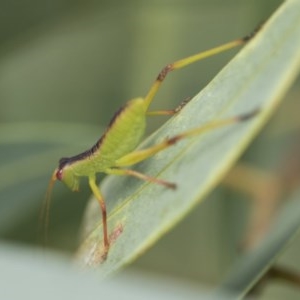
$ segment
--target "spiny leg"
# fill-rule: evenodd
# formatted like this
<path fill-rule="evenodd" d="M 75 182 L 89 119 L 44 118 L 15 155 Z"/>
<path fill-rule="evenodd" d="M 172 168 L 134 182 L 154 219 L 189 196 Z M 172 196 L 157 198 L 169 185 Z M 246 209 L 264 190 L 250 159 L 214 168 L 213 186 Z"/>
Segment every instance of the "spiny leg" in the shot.
<path fill-rule="evenodd" d="M 109 246 L 108 232 L 107 225 L 107 218 L 106 207 L 104 199 L 101 193 L 96 184 L 96 180 L 95 176 L 91 176 L 93 177 L 89 177 L 89 182 L 90 188 L 91 188 L 94 195 L 98 201 L 99 202 L 102 214 L 103 230 L 103 234 L 105 253 L 107 253 L 108 252 Z"/>
<path fill-rule="evenodd" d="M 169 72 L 175 70 L 180 69 L 195 62 L 223 52 L 225 51 L 247 43 L 259 30 L 261 26 L 260 26 L 255 29 L 253 33 L 242 38 L 234 40 L 225 44 L 196 54 L 176 61 L 172 63 L 165 66 L 158 75 L 155 81 L 148 92 L 145 98 L 145 103 L 147 110 L 150 105 L 153 99 L 160 87 L 163 81 L 166 77 Z"/>
<path fill-rule="evenodd" d="M 127 175 L 135 177 L 145 181 L 147 181 L 161 185 L 171 189 L 176 189 L 176 184 L 166 181 L 153 177 L 149 176 L 133 170 L 129 169 L 109 168 L 111 169 L 106 170 L 106 173 L 110 174 L 119 175 Z"/>
<path fill-rule="evenodd" d="M 184 106 L 193 98 L 189 97 L 185 99 L 174 109 L 170 110 L 149 111 L 145 113 L 150 116 L 163 115 L 173 115 L 181 111 Z"/>
<path fill-rule="evenodd" d="M 115 164 L 116 167 L 120 167 L 129 166 L 137 163 L 142 161 L 167 148 L 173 145 L 179 141 L 185 138 L 198 135 L 211 130 L 231 124 L 233 124 L 245 121 L 255 116 L 260 110 L 254 110 L 252 112 L 233 117 L 221 120 L 212 121 L 202 126 L 191 129 L 167 139 L 166 140 L 151 147 L 144 149 L 135 151 L 128 154 L 117 160 Z"/>

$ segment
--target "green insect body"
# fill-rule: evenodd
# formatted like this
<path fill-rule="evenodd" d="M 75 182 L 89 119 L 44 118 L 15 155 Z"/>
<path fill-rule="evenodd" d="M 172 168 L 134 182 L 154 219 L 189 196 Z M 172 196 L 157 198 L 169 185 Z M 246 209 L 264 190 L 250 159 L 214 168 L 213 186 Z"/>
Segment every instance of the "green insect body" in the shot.
<path fill-rule="evenodd" d="M 141 140 L 144 134 L 146 126 L 146 113 L 147 107 L 145 106 L 145 102 L 143 98 L 137 98 L 130 101 L 116 114 L 108 128 L 107 133 L 104 135 L 99 148 L 95 155 L 101 161 L 99 165 L 96 166 L 96 169 L 101 168 L 102 160 L 103 158 L 103 165 L 109 168 L 115 165 L 116 160 L 135 149 Z M 120 143 L 121 140 L 126 141 L 125 143 Z"/>
<path fill-rule="evenodd" d="M 109 169 L 116 167 L 116 162 L 117 160 L 135 149 L 139 143 L 144 133 L 146 124 L 146 108 L 144 98 L 137 98 L 130 101 L 116 113 L 107 129 L 106 133 L 102 136 L 92 148 L 78 155 L 68 158 L 62 158 L 56 171 L 56 177 L 68 186 L 71 190 L 75 191 L 79 189 L 79 177 L 89 177 L 101 172 L 105 173 L 109 173 Z M 127 141 L 123 143 L 118 142 L 121 140 Z"/>
<path fill-rule="evenodd" d="M 88 177 L 89 185 L 94 195 L 99 202 L 102 214 L 103 234 L 103 240 L 104 244 L 103 257 L 107 256 L 110 244 L 109 240 L 107 224 L 106 207 L 105 202 L 96 183 L 96 174 L 101 173 L 133 176 L 140 179 L 162 185 L 168 188 L 175 189 L 176 184 L 143 174 L 125 167 L 136 164 L 173 145 L 184 138 L 200 134 L 206 131 L 230 124 L 241 122 L 253 117 L 259 110 L 222 120 L 216 120 L 197 128 L 191 129 L 167 139 L 160 143 L 145 149 L 135 150 L 143 137 L 145 131 L 147 115 L 172 115 L 180 111 L 187 101 L 185 101 L 174 110 L 148 111 L 150 105 L 167 74 L 171 71 L 182 68 L 197 61 L 243 44 L 249 41 L 255 35 L 252 34 L 241 39 L 238 39 L 220 46 L 177 61 L 166 66 L 159 74 L 145 97 L 132 99 L 116 113 L 102 137 L 97 141 L 95 145 L 88 150 L 75 156 L 60 159 L 58 167 L 55 170 L 50 181 L 45 208 L 45 227 L 48 226 L 50 199 L 50 192 L 56 180 L 62 181 L 67 187 L 73 191 L 79 190 L 79 182 L 81 177 Z"/>

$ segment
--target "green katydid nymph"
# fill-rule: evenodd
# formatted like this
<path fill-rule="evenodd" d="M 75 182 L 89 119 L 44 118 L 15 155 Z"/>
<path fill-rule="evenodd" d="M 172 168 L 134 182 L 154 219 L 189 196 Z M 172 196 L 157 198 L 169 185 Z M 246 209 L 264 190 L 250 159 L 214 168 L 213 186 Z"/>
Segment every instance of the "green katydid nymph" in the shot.
<path fill-rule="evenodd" d="M 60 159 L 58 166 L 55 170 L 51 178 L 49 186 L 49 192 L 56 180 L 62 181 L 67 187 L 73 191 L 79 190 L 79 182 L 81 177 L 87 177 L 91 190 L 98 201 L 102 212 L 104 255 L 106 258 L 110 245 L 107 222 L 107 215 L 105 201 L 96 183 L 96 174 L 100 173 L 132 176 L 147 181 L 161 185 L 167 188 L 175 189 L 177 184 L 140 173 L 127 167 L 138 163 L 175 144 L 182 139 L 200 134 L 207 131 L 231 124 L 237 123 L 248 120 L 258 113 L 258 109 L 225 119 L 212 121 L 200 127 L 194 128 L 178 134 L 148 148 L 136 150 L 144 134 L 146 125 L 146 117 L 149 115 L 171 115 L 175 114 L 181 110 L 188 101 L 185 101 L 176 108 L 172 110 L 149 111 L 149 107 L 153 99 L 165 78 L 170 71 L 180 69 L 195 62 L 233 48 L 246 43 L 253 37 L 257 30 L 252 34 L 247 36 L 208 50 L 177 61 L 164 67 L 149 90 L 145 97 L 136 98 L 129 101 L 116 113 L 102 137 L 88 150 L 74 156 Z M 48 195 L 46 202 L 46 224 L 47 222 L 50 200 Z"/>

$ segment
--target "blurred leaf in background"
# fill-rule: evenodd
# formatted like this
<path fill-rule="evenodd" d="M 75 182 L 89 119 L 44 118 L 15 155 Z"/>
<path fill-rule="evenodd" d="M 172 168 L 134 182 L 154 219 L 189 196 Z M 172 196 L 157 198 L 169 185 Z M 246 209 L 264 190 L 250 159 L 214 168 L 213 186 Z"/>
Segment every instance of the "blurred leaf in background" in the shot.
<path fill-rule="evenodd" d="M 207 1 L 127 1 L 123 3 L 116 1 L 1 1 L 0 52 L 0 194 L 0 232 L 2 239 L 30 244 L 36 244 L 39 211 L 50 175 L 60 157 L 75 154 L 90 147 L 99 137 L 114 112 L 130 98 L 144 95 L 160 69 L 167 63 L 247 34 L 259 23 L 269 17 L 282 1 Z M 223 271 L 237 250 L 225 248 L 224 240 L 239 241 L 249 207 L 241 195 L 221 187 L 213 192 L 210 198 L 133 265 L 134 268 L 167 274 L 191 280 L 211 283 L 223 276 Z M 298 80 L 269 125 L 243 157 L 243 161 L 268 171 L 275 170 L 287 147 L 296 139 L 299 128 L 298 114 L 299 108 L 299 84 Z M 81 193 L 71 193 L 59 185 L 55 188 L 51 213 L 50 240 L 52 246 L 63 251 L 73 252 L 76 247 L 81 217 L 90 192 L 84 184 Z M 181 100 L 198 92 L 200 86 L 204 87 L 237 51 L 233 50 L 171 75 L 154 103 L 153 108 L 174 108 Z M 288 264 L 300 258 L 296 250 L 281 259 Z M 199 254 L 209 262 L 209 270 L 194 263 Z M 193 242 L 192 247 L 181 247 L 182 241 L 187 234 Z M 150 122 L 149 131 L 156 129 L 163 121 Z M 207 237 L 207 227 L 211 233 Z"/>

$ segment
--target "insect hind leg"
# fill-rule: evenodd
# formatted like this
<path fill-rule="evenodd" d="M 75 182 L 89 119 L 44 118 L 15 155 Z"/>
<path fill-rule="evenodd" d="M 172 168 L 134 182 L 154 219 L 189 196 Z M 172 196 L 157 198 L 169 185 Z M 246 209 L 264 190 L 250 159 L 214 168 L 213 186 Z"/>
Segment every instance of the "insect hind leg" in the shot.
<path fill-rule="evenodd" d="M 229 125 L 238 123 L 246 121 L 252 118 L 259 113 L 260 109 L 255 109 L 255 110 L 236 116 L 224 119 L 212 121 L 205 124 L 199 127 L 193 128 L 173 136 L 173 137 L 165 139 L 163 142 L 159 143 L 148 148 L 134 151 L 122 157 L 115 162 L 115 167 L 123 167 L 133 165 L 142 161 L 171 146 L 183 139 L 186 138 L 199 135 L 209 131 Z"/>
<path fill-rule="evenodd" d="M 215 55 L 244 44 L 253 38 L 263 25 L 260 25 L 250 34 L 242 38 L 237 39 L 219 46 L 210 49 L 205 51 L 202 51 L 196 54 L 176 61 L 172 63 L 167 65 L 161 70 L 156 79 L 150 88 L 147 94 L 144 99 L 145 101 L 145 106 L 147 110 L 153 99 L 157 93 L 162 83 L 165 79 L 168 74 L 172 71 L 180 69 L 193 63 Z"/>

